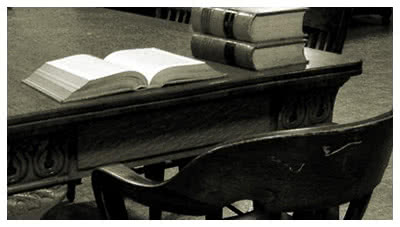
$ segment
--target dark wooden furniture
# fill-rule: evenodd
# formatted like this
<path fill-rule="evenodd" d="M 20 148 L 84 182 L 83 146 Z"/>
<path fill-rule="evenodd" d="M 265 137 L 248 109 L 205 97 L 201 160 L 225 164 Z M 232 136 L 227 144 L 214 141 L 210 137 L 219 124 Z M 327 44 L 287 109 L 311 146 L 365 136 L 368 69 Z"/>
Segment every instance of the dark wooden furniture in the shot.
<path fill-rule="evenodd" d="M 333 125 L 291 130 L 283 130 L 256 136 L 219 146 L 204 153 L 192 161 L 181 171 L 171 179 L 163 182 L 157 182 L 143 177 L 121 164 L 99 168 L 92 173 L 92 182 L 97 204 L 103 216 L 109 219 L 126 219 L 127 215 L 123 198 L 129 198 L 148 206 L 155 206 L 166 211 L 189 215 L 206 215 L 206 219 L 222 219 L 222 207 L 240 200 L 249 199 L 258 202 L 258 210 L 240 217 L 245 219 L 281 217 L 281 212 L 293 212 L 293 218 L 298 218 L 297 210 L 317 209 L 316 213 L 306 218 L 339 219 L 339 205 L 348 202 L 350 204 L 344 219 L 361 219 L 366 209 L 373 190 L 380 182 L 392 152 L 393 117 L 391 112 L 370 119 L 343 125 Z"/>
<path fill-rule="evenodd" d="M 138 14 L 163 19 L 180 23 L 190 24 L 191 12 L 191 7 L 108 7 L 111 9 Z"/>
<path fill-rule="evenodd" d="M 381 16 L 381 21 L 382 25 L 387 25 L 390 23 L 390 19 L 393 13 L 393 7 L 354 7 L 352 11 L 352 16 L 369 15 L 377 15 Z"/>
<path fill-rule="evenodd" d="M 352 14 L 352 8 L 332 7 L 312 7 L 307 10 L 304 16 L 303 28 L 304 33 L 308 34 L 308 39 L 306 45 L 308 47 L 337 53 L 341 53 L 343 48 L 347 32 L 348 27 Z"/>
<path fill-rule="evenodd" d="M 305 48 L 305 53 L 309 62 L 306 69 L 294 72 L 280 71 L 270 71 L 256 72 L 210 62 L 211 66 L 228 75 L 222 79 L 122 94 L 62 105 L 20 82 L 46 61 L 80 53 L 103 57 L 114 51 L 132 48 L 155 47 L 186 56 L 191 56 L 190 46 L 191 32 L 190 25 L 151 18 L 100 8 L 14 8 L 8 15 L 7 108 L 8 112 L 7 129 L 7 178 L 8 194 L 12 194 L 69 182 L 88 176 L 95 167 L 123 162 L 135 167 L 195 156 L 224 141 L 243 138 L 259 133 L 281 129 L 295 128 L 331 122 L 335 99 L 338 89 L 352 76 L 361 74 L 363 64 L 357 59 L 348 59 L 336 54 Z"/>
<path fill-rule="evenodd" d="M 155 17 L 162 19 L 164 19 L 181 23 L 189 24 L 190 23 L 191 11 L 191 7 L 159 7 L 155 8 Z"/>

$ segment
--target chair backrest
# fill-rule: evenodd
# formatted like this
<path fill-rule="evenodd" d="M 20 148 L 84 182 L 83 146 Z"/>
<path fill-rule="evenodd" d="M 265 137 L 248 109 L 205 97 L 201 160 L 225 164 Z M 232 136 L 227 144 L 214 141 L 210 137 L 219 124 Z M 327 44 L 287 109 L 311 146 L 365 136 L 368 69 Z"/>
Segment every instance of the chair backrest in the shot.
<path fill-rule="evenodd" d="M 174 177 L 163 184 L 164 189 L 181 194 L 190 200 L 216 207 L 222 207 L 240 200 L 257 200 L 273 211 L 291 211 L 299 209 L 332 207 L 368 195 L 380 182 L 391 155 L 392 149 L 392 111 L 380 116 L 359 122 L 341 125 L 334 125 L 300 129 L 286 130 L 270 133 L 219 147 L 196 158 Z"/>
<path fill-rule="evenodd" d="M 327 8 L 309 8 L 306 12 L 304 16 L 303 26 L 303 30 L 308 36 L 308 40 L 306 44 L 307 48 L 308 47 L 331 52 L 341 53 L 343 48 L 346 36 L 349 23 L 351 19 L 352 12 L 352 8 L 334 8 L 331 7 Z"/>
<path fill-rule="evenodd" d="M 189 7 L 157 7 L 156 10 L 155 17 L 162 19 L 164 19 L 181 23 L 189 24 L 190 22 L 191 12 L 191 8 Z"/>

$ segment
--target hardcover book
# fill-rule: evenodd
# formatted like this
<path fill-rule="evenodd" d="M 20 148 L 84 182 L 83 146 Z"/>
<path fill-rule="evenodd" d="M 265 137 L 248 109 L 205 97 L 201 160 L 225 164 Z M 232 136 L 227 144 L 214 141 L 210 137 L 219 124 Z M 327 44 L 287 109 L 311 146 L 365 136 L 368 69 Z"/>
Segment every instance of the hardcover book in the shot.
<path fill-rule="evenodd" d="M 132 49 L 113 52 L 103 59 L 98 58 L 90 55 L 83 54 L 71 56 L 47 62 L 37 69 L 27 78 L 23 82 L 60 102 L 69 102 L 136 90 L 144 88 L 156 88 L 175 84 L 192 82 L 217 78 L 224 76 L 222 73 L 216 71 L 202 61 L 178 55 L 155 48 L 146 48 L 142 49 Z"/>
<path fill-rule="evenodd" d="M 191 47 L 193 56 L 197 58 L 208 60 L 259 71 L 279 67 L 294 65 L 306 65 L 307 61 L 304 54 L 304 49 L 305 39 L 301 37 L 282 40 L 274 40 L 265 42 L 253 43 L 227 39 L 196 33 L 192 35 Z"/>
<path fill-rule="evenodd" d="M 278 39 L 304 36 L 303 29 L 303 19 L 306 9 L 307 8 L 278 8 L 274 7 L 266 8 L 242 7 L 237 8 L 192 8 L 192 27 L 194 32 L 212 35 L 224 38 L 232 39 L 250 42 L 259 42 Z"/>

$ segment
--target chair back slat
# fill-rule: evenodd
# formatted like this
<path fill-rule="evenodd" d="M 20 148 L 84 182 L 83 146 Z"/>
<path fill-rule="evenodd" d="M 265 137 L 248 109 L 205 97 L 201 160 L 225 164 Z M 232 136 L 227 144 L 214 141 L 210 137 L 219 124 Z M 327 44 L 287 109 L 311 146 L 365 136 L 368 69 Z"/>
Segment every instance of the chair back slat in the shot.
<path fill-rule="evenodd" d="M 326 47 L 328 36 L 329 36 L 327 32 L 320 32 L 318 36 L 317 46 L 313 48 L 315 48 L 320 50 L 324 50 Z"/>
<path fill-rule="evenodd" d="M 306 46 L 311 48 L 315 48 L 326 51 L 338 53 L 341 53 L 343 48 L 348 26 L 350 21 L 352 12 L 352 8 L 311 8 L 304 14 L 303 30 L 309 37 Z M 319 37 L 320 41 L 315 41 L 316 37 Z M 316 43 L 320 43 L 317 48 Z"/>
<path fill-rule="evenodd" d="M 155 17 L 158 18 L 176 22 L 181 23 L 189 24 L 190 22 L 191 8 L 185 7 L 157 7 L 156 10 Z"/>
<path fill-rule="evenodd" d="M 261 201 L 269 210 L 286 211 L 298 209 L 332 207 L 362 197 L 371 193 L 375 187 L 380 182 L 391 155 L 392 147 L 392 112 L 371 119 L 350 124 L 278 131 L 222 146 L 196 158 L 174 177 L 162 186 L 169 191 L 174 191 L 194 201 L 216 207 L 221 207 L 239 200 L 247 199 Z"/>

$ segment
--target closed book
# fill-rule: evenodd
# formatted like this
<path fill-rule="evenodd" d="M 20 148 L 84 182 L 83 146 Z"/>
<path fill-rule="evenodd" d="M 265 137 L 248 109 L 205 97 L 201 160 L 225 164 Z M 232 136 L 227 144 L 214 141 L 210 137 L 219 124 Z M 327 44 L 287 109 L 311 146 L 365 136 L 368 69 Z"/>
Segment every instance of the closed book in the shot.
<path fill-rule="evenodd" d="M 192 13 L 191 20 L 193 31 L 198 33 L 209 34 L 214 36 L 251 42 L 259 42 L 278 39 L 304 36 L 303 31 L 303 19 L 306 8 L 276 8 L 272 7 L 268 8 L 242 7 L 237 8 L 193 8 Z"/>
<path fill-rule="evenodd" d="M 208 60 L 259 71 L 272 68 L 295 64 L 306 64 L 307 62 L 304 53 L 304 49 L 305 41 L 304 37 L 300 37 L 287 39 L 283 39 L 257 43 L 243 42 L 235 40 L 225 39 L 207 35 L 195 33 L 192 37 L 191 46 L 192 54 L 197 58 Z"/>
<path fill-rule="evenodd" d="M 44 64 L 36 70 L 27 78 L 23 80 L 24 83 L 51 97 L 59 102 L 69 102 L 93 98 L 118 93 L 134 91 L 141 89 L 152 88 L 159 88 L 168 85 L 173 85 L 217 78 L 224 76 L 222 73 L 216 71 L 202 61 L 178 55 L 155 48 L 144 48 L 142 49 L 132 49 L 113 52 L 103 59 L 93 56 L 85 54 L 80 54 L 49 61 Z"/>

